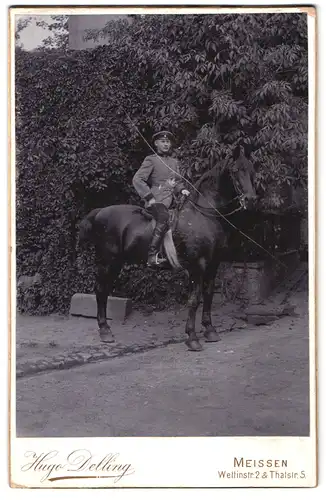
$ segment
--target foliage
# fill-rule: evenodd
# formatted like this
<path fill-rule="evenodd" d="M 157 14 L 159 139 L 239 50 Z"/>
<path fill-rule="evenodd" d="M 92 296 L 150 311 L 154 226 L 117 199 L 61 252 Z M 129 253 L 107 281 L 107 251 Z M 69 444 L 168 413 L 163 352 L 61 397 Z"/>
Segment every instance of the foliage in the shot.
<path fill-rule="evenodd" d="M 182 158 L 185 174 L 194 180 L 219 159 L 231 157 L 236 146 L 242 143 L 255 162 L 257 186 L 263 195 L 264 208 L 282 208 L 284 186 L 307 185 L 307 51 L 306 16 L 302 14 L 233 15 L 158 15 L 134 16 L 131 21 L 121 20 L 90 36 L 102 38 L 108 43 L 93 50 L 69 51 L 61 42 L 67 34 L 62 32 L 50 51 L 29 53 L 20 50 L 16 56 L 17 212 L 17 265 L 19 274 L 41 273 L 44 281 L 44 291 L 39 311 L 46 312 L 57 310 L 66 311 L 72 294 L 78 291 L 92 292 L 94 275 L 78 271 L 77 233 L 79 220 L 92 208 L 123 202 L 140 203 L 131 186 L 132 175 L 150 149 L 138 132 L 149 142 L 152 133 L 162 127 L 171 129 L 178 139 L 176 154 Z M 146 282 L 145 277 L 142 282 L 143 289 L 125 281 L 125 288 L 144 298 L 150 283 L 153 290 L 162 290 L 160 283 Z M 55 19 L 62 26 L 67 20 Z M 137 283 L 137 272 L 131 275 Z"/>
<path fill-rule="evenodd" d="M 77 222 L 92 208 L 128 200 L 128 190 L 124 187 L 130 184 L 131 169 L 125 167 L 129 162 L 122 150 L 123 140 L 128 133 L 111 110 L 117 111 L 108 93 L 108 101 L 102 100 L 103 82 L 112 63 L 105 59 L 98 66 L 98 72 L 94 71 L 94 52 L 79 52 L 66 58 L 56 53 L 51 56 L 40 53 L 19 53 L 16 61 L 17 151 L 17 246 L 18 269 L 21 274 L 31 274 L 38 270 L 47 277 L 45 285 L 50 290 L 44 295 L 43 306 L 50 311 L 65 308 L 69 297 L 74 290 L 77 230 Z M 119 131 L 122 143 L 118 144 Z"/>
<path fill-rule="evenodd" d="M 116 284 L 115 290 L 114 294 L 132 298 L 134 302 L 144 305 L 152 305 L 159 309 L 163 309 L 177 303 L 181 304 L 186 302 L 188 294 L 188 282 L 187 277 L 184 272 L 174 273 L 162 270 L 158 272 L 149 269 L 144 266 L 126 265 L 123 269 Z"/>
<path fill-rule="evenodd" d="M 26 29 L 30 24 L 32 20 L 32 16 L 22 16 L 17 18 L 15 29 L 15 42 L 16 48 L 22 48 L 21 37 L 21 35 L 22 31 Z"/>
<path fill-rule="evenodd" d="M 37 26 L 42 28 L 50 33 L 41 43 L 37 48 L 37 50 L 49 50 L 53 49 L 58 50 L 67 50 L 69 47 L 69 25 L 68 27 L 69 16 L 65 15 L 53 15 L 47 16 L 50 20 L 45 20 L 45 16 L 40 20 L 35 16 L 36 26 Z"/>
<path fill-rule="evenodd" d="M 15 41 L 16 47 L 24 48 L 21 42 L 21 32 L 33 22 L 36 27 L 43 28 L 45 33 L 49 33 L 36 48 L 37 51 L 58 50 L 67 50 L 69 47 L 69 24 L 68 26 L 69 16 L 65 15 L 53 15 L 49 16 L 22 16 L 17 19 L 15 30 Z"/>
<path fill-rule="evenodd" d="M 286 183 L 293 186 L 306 184 L 307 168 L 307 58 L 306 19 L 304 15 L 269 14 L 257 15 L 232 15 L 221 16 L 152 16 L 140 17 L 135 20 L 129 43 L 132 57 L 135 61 L 140 59 L 150 82 L 149 97 L 139 118 L 139 125 L 156 128 L 162 125 L 173 130 L 181 143 L 181 156 L 185 158 L 193 177 L 196 170 L 199 174 L 220 159 L 231 156 L 235 146 L 240 143 L 245 144 L 258 170 L 258 188 L 265 193 L 265 206 L 278 207 L 283 201 L 278 189 Z"/>

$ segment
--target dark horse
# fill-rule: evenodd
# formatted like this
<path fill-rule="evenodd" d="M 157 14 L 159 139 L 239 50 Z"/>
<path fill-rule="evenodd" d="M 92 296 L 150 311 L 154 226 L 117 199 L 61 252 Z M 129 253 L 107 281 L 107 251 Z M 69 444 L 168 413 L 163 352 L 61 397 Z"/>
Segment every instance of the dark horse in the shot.
<path fill-rule="evenodd" d="M 195 329 L 196 313 L 203 293 L 203 303 L 202 324 L 205 329 L 206 342 L 217 342 L 220 338 L 211 322 L 211 308 L 216 274 L 221 258 L 221 252 L 226 243 L 226 238 L 229 227 L 228 223 L 220 214 L 227 216 L 238 207 L 247 208 L 255 201 L 256 195 L 252 180 L 254 172 L 253 165 L 244 155 L 240 155 L 237 160 L 223 161 L 204 174 L 195 185 L 195 189 L 178 212 L 173 234 L 169 230 L 164 240 L 164 250 L 171 267 L 177 269 L 182 267 L 189 273 L 190 291 L 188 303 L 189 310 L 186 325 L 186 332 L 188 336 L 186 343 L 191 351 L 200 351 L 202 347 L 197 337 Z M 89 241 L 94 244 L 97 268 L 96 294 L 97 304 L 97 318 L 101 340 L 105 342 L 115 342 L 106 318 L 107 297 L 112 293 L 113 286 L 124 263 L 145 263 L 151 234 L 153 229 L 152 221 L 145 217 L 142 208 L 132 205 L 115 205 L 91 211 L 80 223 L 79 243 Z"/>

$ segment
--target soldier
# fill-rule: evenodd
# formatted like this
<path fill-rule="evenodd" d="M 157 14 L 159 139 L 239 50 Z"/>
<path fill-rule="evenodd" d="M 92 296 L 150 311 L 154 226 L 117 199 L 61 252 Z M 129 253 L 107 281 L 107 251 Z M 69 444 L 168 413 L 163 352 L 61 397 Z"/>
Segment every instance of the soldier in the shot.
<path fill-rule="evenodd" d="M 159 266 L 164 260 L 158 258 L 161 243 L 165 234 L 169 227 L 169 216 L 168 209 L 172 203 L 174 193 L 189 196 L 189 192 L 182 182 L 179 165 L 177 160 L 171 156 L 172 150 L 172 141 L 174 138 L 172 133 L 168 131 L 162 131 L 153 135 L 153 140 L 157 153 L 146 157 L 141 166 L 133 178 L 133 186 L 142 199 L 146 201 L 146 207 L 152 214 L 156 220 L 156 224 L 149 249 L 147 265 L 151 267 Z"/>

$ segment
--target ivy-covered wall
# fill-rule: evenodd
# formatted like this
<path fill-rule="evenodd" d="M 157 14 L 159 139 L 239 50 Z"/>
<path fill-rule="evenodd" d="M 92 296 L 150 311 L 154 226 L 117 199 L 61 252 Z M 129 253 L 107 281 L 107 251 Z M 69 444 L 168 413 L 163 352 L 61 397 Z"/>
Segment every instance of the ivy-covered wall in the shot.
<path fill-rule="evenodd" d="M 131 24 L 121 20 L 110 26 L 111 43 L 93 50 L 60 52 L 47 50 L 29 53 L 17 48 L 16 59 L 17 228 L 17 276 L 40 273 L 43 281 L 40 300 L 36 308 L 38 312 L 67 311 L 71 295 L 77 291 L 93 291 L 93 277 L 91 271 L 91 255 L 81 258 L 76 249 L 78 222 L 90 209 L 116 203 L 140 203 L 131 186 L 131 177 L 149 150 L 134 126 L 149 140 L 153 132 L 163 128 L 171 129 L 177 137 L 177 153 L 183 163 L 185 173 L 194 180 L 216 161 L 231 155 L 237 145 L 242 144 L 255 164 L 257 188 L 262 196 L 261 210 L 283 210 L 286 197 L 281 194 L 284 187 L 301 186 L 306 194 L 307 172 L 307 28 L 305 14 L 256 15 L 136 16 Z M 130 270 L 122 278 L 124 287 L 144 300 L 144 293 L 139 288 L 133 292 L 134 275 Z M 106 37 L 105 29 L 100 35 Z"/>

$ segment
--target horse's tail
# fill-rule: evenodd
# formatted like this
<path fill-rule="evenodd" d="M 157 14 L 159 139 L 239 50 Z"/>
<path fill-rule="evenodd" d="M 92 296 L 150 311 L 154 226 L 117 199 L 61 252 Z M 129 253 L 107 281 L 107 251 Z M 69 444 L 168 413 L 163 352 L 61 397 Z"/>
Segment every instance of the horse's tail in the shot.
<path fill-rule="evenodd" d="M 174 243 L 171 229 L 169 229 L 166 233 L 163 240 L 163 244 L 166 256 L 171 266 L 175 269 L 180 269 L 181 265 L 179 261 Z"/>
<path fill-rule="evenodd" d="M 102 208 L 98 208 L 93 210 L 85 217 L 82 220 L 79 225 L 79 229 L 78 244 L 81 245 L 91 241 L 91 237 L 93 233 L 93 223 L 96 216 Z"/>

